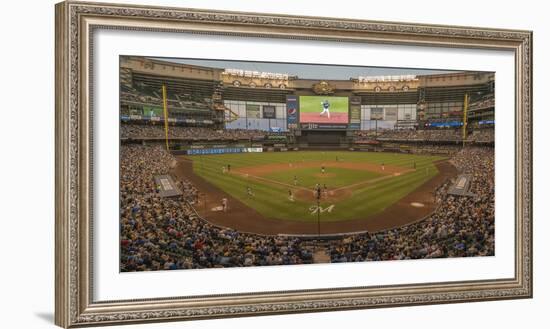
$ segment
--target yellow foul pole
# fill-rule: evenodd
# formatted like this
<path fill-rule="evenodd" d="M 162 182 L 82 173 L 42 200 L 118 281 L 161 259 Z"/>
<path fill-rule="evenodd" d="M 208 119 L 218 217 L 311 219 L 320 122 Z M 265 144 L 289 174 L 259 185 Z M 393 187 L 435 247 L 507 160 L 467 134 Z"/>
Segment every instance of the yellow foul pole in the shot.
<path fill-rule="evenodd" d="M 162 87 L 163 100 L 164 120 L 165 132 L 166 150 L 170 151 L 169 150 L 168 133 L 168 115 L 167 100 L 167 96 L 166 85 L 163 84 Z"/>
<path fill-rule="evenodd" d="M 467 113 L 468 109 L 469 97 L 468 93 L 465 93 L 464 96 L 463 116 L 462 136 L 463 142 L 463 146 L 464 146 L 467 136 L 466 137 L 467 131 Z"/>

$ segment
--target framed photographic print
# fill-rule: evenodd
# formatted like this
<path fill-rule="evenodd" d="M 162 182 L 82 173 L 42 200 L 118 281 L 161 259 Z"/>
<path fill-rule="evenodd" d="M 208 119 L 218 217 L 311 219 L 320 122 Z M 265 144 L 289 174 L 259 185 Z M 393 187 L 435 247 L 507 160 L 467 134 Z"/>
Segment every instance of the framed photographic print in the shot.
<path fill-rule="evenodd" d="M 66 1 L 56 5 L 56 324 L 66 327 L 354 309 L 521 298 L 532 297 L 532 67 L 532 32 L 526 31 L 184 9 Z"/>

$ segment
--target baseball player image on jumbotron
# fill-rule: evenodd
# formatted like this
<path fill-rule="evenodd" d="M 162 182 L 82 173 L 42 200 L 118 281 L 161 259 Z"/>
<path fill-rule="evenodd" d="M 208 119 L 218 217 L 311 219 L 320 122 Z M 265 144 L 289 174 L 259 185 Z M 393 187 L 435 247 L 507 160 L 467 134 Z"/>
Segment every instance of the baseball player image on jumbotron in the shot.
<path fill-rule="evenodd" d="M 330 119 L 330 103 L 325 99 L 322 103 L 321 101 L 322 109 L 322 113 L 321 111 L 320 116 L 324 115 L 325 114 L 328 116 L 326 117 Z"/>

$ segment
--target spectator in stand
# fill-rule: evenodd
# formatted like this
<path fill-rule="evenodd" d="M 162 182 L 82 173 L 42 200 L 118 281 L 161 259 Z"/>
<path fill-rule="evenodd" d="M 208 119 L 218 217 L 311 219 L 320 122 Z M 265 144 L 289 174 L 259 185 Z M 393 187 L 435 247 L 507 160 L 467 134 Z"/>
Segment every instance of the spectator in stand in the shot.
<path fill-rule="evenodd" d="M 357 131 L 354 136 L 354 141 L 358 143 L 375 140 L 382 141 L 425 141 L 429 142 L 434 141 L 447 141 L 451 142 L 462 141 L 463 138 L 461 129 L 438 128 L 434 129 L 421 130 L 411 129 L 387 130 L 381 130 L 377 132 L 376 137 L 374 131 Z M 494 129 L 491 128 L 475 130 L 470 133 L 467 139 L 468 141 L 487 142 L 494 142 Z"/>
<path fill-rule="evenodd" d="M 171 126 L 168 128 L 169 138 L 176 139 L 203 140 L 228 140 L 260 138 L 264 139 L 266 132 L 258 130 L 238 129 L 231 129 L 217 130 L 210 128 L 200 127 Z M 163 125 L 143 124 L 133 124 L 123 123 L 121 126 L 121 138 L 143 139 L 144 138 L 161 139 L 165 138 L 165 130 Z"/>

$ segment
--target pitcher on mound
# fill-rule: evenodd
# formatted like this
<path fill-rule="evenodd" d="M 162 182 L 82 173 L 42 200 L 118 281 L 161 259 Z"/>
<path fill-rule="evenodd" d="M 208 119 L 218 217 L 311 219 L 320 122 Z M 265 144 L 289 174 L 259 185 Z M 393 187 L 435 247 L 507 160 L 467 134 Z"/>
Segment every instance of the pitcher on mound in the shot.
<path fill-rule="evenodd" d="M 324 115 L 325 114 L 328 116 L 326 117 L 330 119 L 330 110 L 329 112 L 330 104 L 328 101 L 328 100 L 323 100 L 325 101 L 321 102 L 322 108 L 322 113 L 321 111 L 320 116 Z"/>

